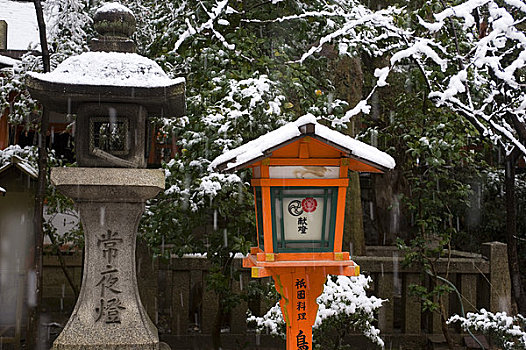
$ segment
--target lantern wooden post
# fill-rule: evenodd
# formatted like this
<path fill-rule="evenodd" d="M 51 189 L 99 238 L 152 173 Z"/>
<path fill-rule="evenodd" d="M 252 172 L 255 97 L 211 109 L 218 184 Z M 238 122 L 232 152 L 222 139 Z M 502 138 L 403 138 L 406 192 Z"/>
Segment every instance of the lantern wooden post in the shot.
<path fill-rule="evenodd" d="M 287 349 L 308 349 L 312 348 L 312 327 L 315 321 L 318 308 L 316 301 L 317 297 L 322 293 L 326 275 L 322 275 L 314 271 L 310 268 L 289 268 L 283 270 L 280 274 L 273 277 L 276 282 L 276 287 L 282 297 L 280 304 L 283 315 L 288 315 L 287 326 Z"/>
<path fill-rule="evenodd" d="M 350 261 L 348 252 L 341 255 L 334 254 L 336 258 L 342 258 L 340 265 L 336 260 L 330 266 L 323 266 L 323 262 L 313 261 L 296 262 L 268 263 L 268 266 L 276 265 L 273 267 L 266 267 L 256 266 L 250 256 L 244 260 L 243 267 L 252 267 L 252 277 L 258 278 L 272 276 L 276 289 L 281 296 L 280 305 L 286 326 L 286 338 L 287 350 L 307 350 L 312 349 L 312 328 L 315 322 L 318 309 L 317 298 L 321 295 L 328 274 L 336 275 L 359 276 L 359 266 Z"/>
<path fill-rule="evenodd" d="M 272 277 L 281 298 L 280 305 L 287 328 L 287 350 L 312 350 L 312 330 L 318 310 L 316 300 L 322 292 L 327 275 L 359 276 L 360 267 L 351 260 L 349 252 L 342 251 L 344 216 L 349 170 L 380 173 L 395 166 L 394 160 L 387 154 L 317 123 L 313 115 L 307 115 L 259 138 L 224 154 L 215 159 L 210 166 L 211 170 L 231 171 L 251 166 L 253 177 L 251 183 L 254 188 L 258 244 L 243 261 L 243 266 L 251 269 L 252 278 Z"/>

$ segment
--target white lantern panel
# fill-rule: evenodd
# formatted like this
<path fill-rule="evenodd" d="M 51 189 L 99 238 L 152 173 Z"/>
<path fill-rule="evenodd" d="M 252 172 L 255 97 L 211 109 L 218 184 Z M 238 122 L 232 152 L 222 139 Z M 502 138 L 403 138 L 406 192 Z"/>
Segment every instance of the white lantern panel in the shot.
<path fill-rule="evenodd" d="M 290 241 L 321 240 L 324 208 L 323 198 L 319 197 L 299 197 L 297 198 L 288 198 L 283 200 L 284 218 L 284 234 L 285 240 Z"/>
<path fill-rule="evenodd" d="M 339 167 L 329 166 L 269 166 L 269 172 L 270 178 L 290 178 L 313 179 L 322 179 L 320 178 L 332 179 L 339 178 Z"/>

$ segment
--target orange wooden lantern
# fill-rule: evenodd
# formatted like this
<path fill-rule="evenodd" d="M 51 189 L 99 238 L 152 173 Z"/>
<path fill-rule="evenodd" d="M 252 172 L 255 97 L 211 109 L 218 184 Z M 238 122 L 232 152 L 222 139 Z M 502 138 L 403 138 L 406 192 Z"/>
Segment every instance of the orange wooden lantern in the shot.
<path fill-rule="evenodd" d="M 287 349 L 307 350 L 312 348 L 312 329 L 318 309 L 316 299 L 321 293 L 328 274 L 354 276 L 359 275 L 359 266 L 350 259 L 349 253 L 342 250 L 345 204 L 349 170 L 364 172 L 381 172 L 394 168 L 395 162 L 390 156 L 373 147 L 317 123 L 314 116 L 308 115 L 299 119 L 216 158 L 210 168 L 222 171 L 233 171 L 251 166 L 253 176 L 251 184 L 254 188 L 258 246 L 251 248 L 251 253 L 243 260 L 243 266 L 251 269 L 253 278 L 273 276 L 276 287 L 282 298 L 280 304 L 287 327 Z"/>

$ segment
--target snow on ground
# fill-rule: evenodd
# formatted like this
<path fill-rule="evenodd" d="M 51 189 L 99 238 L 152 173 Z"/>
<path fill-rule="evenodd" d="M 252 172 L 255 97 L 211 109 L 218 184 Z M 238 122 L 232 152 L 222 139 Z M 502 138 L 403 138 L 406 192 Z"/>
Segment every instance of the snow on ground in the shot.
<path fill-rule="evenodd" d="M 315 124 L 315 135 L 332 142 L 350 151 L 352 155 L 377 164 L 386 168 L 391 169 L 395 167 L 395 161 L 390 155 L 362 142 L 317 123 L 315 116 L 311 114 L 307 114 L 296 120 L 245 144 L 235 149 L 229 151 L 216 158 L 210 165 L 211 170 L 222 164 L 228 162 L 226 169 L 227 171 L 236 167 L 247 164 L 263 156 L 267 150 L 301 135 L 299 128 L 307 124 Z"/>
<path fill-rule="evenodd" d="M 148 58 L 132 53 L 104 52 L 85 52 L 80 55 L 71 57 L 62 62 L 53 72 L 47 73 L 28 73 L 34 78 L 48 82 L 57 83 L 79 85 L 94 85 L 115 86 L 138 87 L 167 87 L 185 82 L 184 78 L 170 79 L 158 64 Z"/>
<path fill-rule="evenodd" d="M 5 20 L 8 25 L 8 32 L 7 49 L 16 50 L 26 50 L 31 43 L 39 43 L 39 35 L 35 11 L 33 2 L 21 2 L 6 0 L 0 0 L 0 20 Z"/>

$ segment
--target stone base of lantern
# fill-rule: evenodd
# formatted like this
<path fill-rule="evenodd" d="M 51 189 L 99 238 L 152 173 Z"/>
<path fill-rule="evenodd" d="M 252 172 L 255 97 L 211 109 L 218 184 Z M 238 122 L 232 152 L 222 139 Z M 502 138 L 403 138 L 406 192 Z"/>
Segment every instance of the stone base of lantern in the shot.
<path fill-rule="evenodd" d="M 85 233 L 85 253 L 83 277 L 80 294 L 73 312 L 67 324 L 53 345 L 53 350 L 86 350 L 90 349 L 135 350 L 158 350 L 160 346 L 157 329 L 148 316 L 140 300 L 137 286 L 135 257 L 136 235 L 138 224 L 144 209 L 145 200 L 152 198 L 164 187 L 164 175 L 163 170 L 102 168 L 53 168 L 51 174 L 51 180 L 58 190 L 75 201 Z"/>

